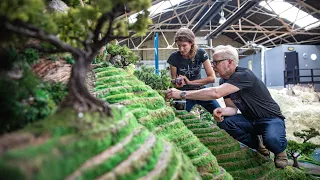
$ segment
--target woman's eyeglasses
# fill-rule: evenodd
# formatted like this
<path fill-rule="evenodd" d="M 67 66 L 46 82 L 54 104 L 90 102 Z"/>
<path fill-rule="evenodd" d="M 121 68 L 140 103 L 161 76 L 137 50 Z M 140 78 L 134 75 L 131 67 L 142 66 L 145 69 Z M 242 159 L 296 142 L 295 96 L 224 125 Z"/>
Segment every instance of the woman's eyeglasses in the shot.
<path fill-rule="evenodd" d="M 213 66 L 217 66 L 220 62 L 227 60 L 230 60 L 228 59 L 223 59 L 221 60 L 214 60 L 211 62 Z"/>

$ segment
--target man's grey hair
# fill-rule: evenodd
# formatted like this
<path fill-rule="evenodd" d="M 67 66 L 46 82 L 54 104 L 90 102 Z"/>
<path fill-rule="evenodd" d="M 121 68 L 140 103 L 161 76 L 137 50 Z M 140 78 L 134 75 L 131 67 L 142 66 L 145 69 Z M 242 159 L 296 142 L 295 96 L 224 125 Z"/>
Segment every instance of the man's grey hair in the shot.
<path fill-rule="evenodd" d="M 239 59 L 238 53 L 237 49 L 233 47 L 230 45 L 220 45 L 216 47 L 215 46 L 213 56 L 217 54 L 223 59 L 229 59 L 233 60 L 236 65 L 238 65 Z"/>

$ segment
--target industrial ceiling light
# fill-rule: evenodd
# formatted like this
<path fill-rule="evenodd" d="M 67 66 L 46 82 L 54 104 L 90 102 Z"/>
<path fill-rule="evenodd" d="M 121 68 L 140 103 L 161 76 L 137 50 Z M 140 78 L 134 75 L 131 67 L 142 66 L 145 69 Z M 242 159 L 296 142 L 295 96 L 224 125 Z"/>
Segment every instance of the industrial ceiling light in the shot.
<path fill-rule="evenodd" d="M 222 8 L 220 15 L 221 16 L 219 22 L 219 24 L 222 24 L 226 22 L 226 18 L 224 16 L 224 12 Z"/>
<path fill-rule="evenodd" d="M 216 0 L 214 3 L 200 19 L 192 28 L 191 30 L 195 33 L 197 33 L 201 28 L 209 23 L 215 16 L 219 14 L 219 10 L 223 8 L 230 0 Z"/>
<path fill-rule="evenodd" d="M 206 36 L 204 37 L 207 39 L 211 39 L 215 38 L 220 35 L 223 31 L 229 27 L 239 19 L 244 16 L 245 16 L 245 14 L 257 4 L 261 1 L 259 0 L 249 0 L 243 5 L 235 12 L 229 17 L 228 18 L 223 24 L 221 24 L 216 28 L 209 34 Z"/>

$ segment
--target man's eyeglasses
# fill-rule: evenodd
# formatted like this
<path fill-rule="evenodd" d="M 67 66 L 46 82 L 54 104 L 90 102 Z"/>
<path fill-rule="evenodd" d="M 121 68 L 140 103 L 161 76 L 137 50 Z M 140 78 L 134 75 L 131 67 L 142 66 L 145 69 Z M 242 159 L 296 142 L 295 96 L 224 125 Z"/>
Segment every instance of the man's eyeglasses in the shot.
<path fill-rule="evenodd" d="M 220 60 L 215 60 L 217 61 L 213 60 L 212 63 L 213 64 L 211 65 L 216 66 L 221 62 L 226 60 L 230 60 L 228 59 L 224 59 Z"/>

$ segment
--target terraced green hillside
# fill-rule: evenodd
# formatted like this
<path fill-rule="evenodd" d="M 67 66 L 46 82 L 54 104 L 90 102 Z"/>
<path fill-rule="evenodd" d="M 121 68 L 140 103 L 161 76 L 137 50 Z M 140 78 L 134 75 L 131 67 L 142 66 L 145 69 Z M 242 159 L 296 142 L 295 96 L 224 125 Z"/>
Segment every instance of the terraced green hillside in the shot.
<path fill-rule="evenodd" d="M 198 117 L 185 111 L 175 111 L 176 116 L 181 119 L 186 126 L 200 139 L 200 141 L 206 145 L 216 157 L 219 163 L 219 165 L 226 169 L 235 179 L 276 179 L 280 178 L 280 172 L 276 169 L 272 160 L 266 158 L 258 153 L 251 150 L 247 148 L 240 148 L 240 144 L 235 140 L 227 133 L 211 122 L 205 119 L 201 119 Z"/>
<path fill-rule="evenodd" d="M 52 179 L 56 180 L 65 179 L 139 179 L 200 179 L 199 175 L 189 158 L 185 155 L 174 145 L 157 137 L 139 124 L 133 114 L 127 109 L 123 107 L 113 106 L 112 111 L 113 117 L 108 117 L 93 113 L 79 114 L 71 110 L 65 110 L 41 122 L 32 125 L 18 132 L 12 133 L 1 137 L 0 142 L 0 179 Z"/>
<path fill-rule="evenodd" d="M 219 167 L 216 159 L 207 147 L 203 145 L 200 141 L 184 124 L 181 120 L 175 117 L 175 114 L 171 107 L 166 106 L 164 99 L 160 95 L 131 74 L 126 73 L 123 69 L 119 69 L 111 67 L 101 67 L 94 70 L 96 75 L 95 84 L 95 92 L 98 97 L 112 104 L 121 104 L 126 106 L 134 115 L 140 123 L 156 134 L 176 144 L 185 154 L 189 156 L 192 162 L 199 172 L 203 179 L 233 179 L 223 168 Z"/>
<path fill-rule="evenodd" d="M 155 91 L 121 69 L 109 68 L 96 68 L 95 92 L 99 97 L 112 103 L 112 117 L 105 116 L 98 113 L 77 113 L 71 109 L 66 109 L 40 122 L 30 125 L 19 131 L 0 137 L 0 179 L 92 179 L 202 179 L 233 179 L 230 174 L 236 179 L 298 179 L 306 179 L 304 174 L 300 171 L 298 175 L 294 176 L 296 170 L 284 171 L 289 178 L 283 177 L 280 170 L 274 169 L 272 161 L 264 159 L 262 156 L 247 149 L 240 148 L 239 144 L 226 133 L 205 119 L 200 119 L 183 111 L 176 112 L 166 105 L 164 101 Z M 217 159 L 223 168 L 218 166 Z M 225 172 L 224 167 L 229 173 Z M 127 106 L 116 105 L 121 104 Z"/>

